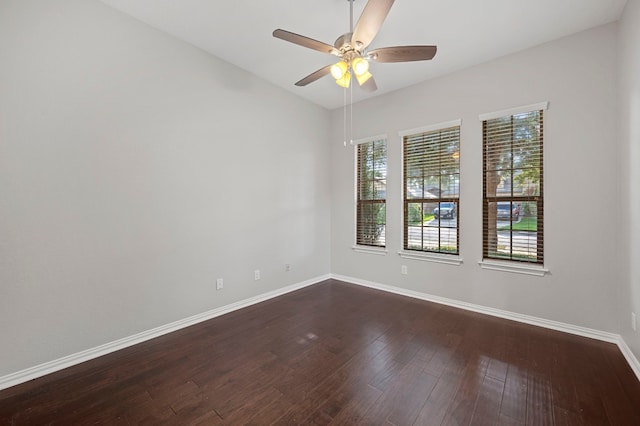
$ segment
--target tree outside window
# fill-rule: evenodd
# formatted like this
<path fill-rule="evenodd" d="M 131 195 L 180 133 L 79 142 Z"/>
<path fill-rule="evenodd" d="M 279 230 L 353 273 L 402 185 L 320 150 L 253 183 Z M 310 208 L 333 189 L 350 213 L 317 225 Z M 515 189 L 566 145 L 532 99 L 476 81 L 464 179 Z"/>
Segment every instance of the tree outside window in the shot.
<path fill-rule="evenodd" d="M 483 217 L 483 258 L 508 260 L 542 264 L 543 260 L 543 109 L 503 116 L 483 121 L 483 164 L 484 172 Z"/>

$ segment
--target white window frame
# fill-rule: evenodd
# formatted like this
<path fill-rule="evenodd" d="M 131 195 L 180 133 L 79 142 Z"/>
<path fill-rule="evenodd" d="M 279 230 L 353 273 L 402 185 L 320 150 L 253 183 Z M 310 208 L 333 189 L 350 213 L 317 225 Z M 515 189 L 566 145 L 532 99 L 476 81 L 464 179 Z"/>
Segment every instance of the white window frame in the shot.
<path fill-rule="evenodd" d="M 542 277 L 551 272 L 546 267 L 546 265 L 541 265 L 521 263 L 511 261 L 492 259 L 483 259 L 477 262 L 482 269 L 488 270 L 506 272 Z M 549 101 L 546 101 L 537 103 L 491 112 L 478 115 L 481 122 L 506 116 L 522 114 L 534 111 L 548 110 L 549 105 Z M 482 230 L 484 240 L 484 223 L 483 221 Z M 545 263 L 548 262 L 545 255 Z"/>
<path fill-rule="evenodd" d="M 401 214 L 401 226 L 402 232 L 400 236 L 400 249 L 397 253 L 401 258 L 429 262 L 459 266 L 463 263 L 463 259 L 461 255 L 461 246 L 459 242 L 458 255 L 423 252 L 410 250 L 404 250 L 404 237 L 405 221 L 404 214 Z M 458 126 L 462 132 L 462 119 L 453 120 L 405 130 L 398 132 L 399 137 L 399 141 L 402 147 L 405 135 L 406 136 L 440 130 Z M 404 207 L 404 178 L 401 178 L 400 181 L 400 205 Z M 400 175 L 404 177 L 404 154 L 402 154 L 401 162 L 401 171 Z M 456 231 L 460 232 L 460 225 Z M 460 234 L 457 239 L 460 243 Z"/>

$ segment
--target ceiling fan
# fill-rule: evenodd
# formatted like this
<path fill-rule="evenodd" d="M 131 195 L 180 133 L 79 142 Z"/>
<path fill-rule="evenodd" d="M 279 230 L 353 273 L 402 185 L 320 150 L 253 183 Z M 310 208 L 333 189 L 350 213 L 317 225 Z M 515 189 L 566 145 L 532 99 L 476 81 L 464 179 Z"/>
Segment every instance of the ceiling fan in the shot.
<path fill-rule="evenodd" d="M 369 70 L 369 61 L 385 63 L 431 60 L 435 55 L 438 47 L 425 45 L 386 47 L 368 50 L 368 46 L 372 42 L 393 5 L 394 0 L 369 0 L 364 9 L 354 29 L 353 22 L 353 0 L 347 0 L 350 4 L 350 32 L 341 35 L 332 46 L 323 42 L 277 28 L 273 33 L 274 37 L 308 48 L 339 57 L 340 61 L 334 64 L 328 65 L 314 72 L 295 83 L 296 86 L 305 86 L 329 74 L 333 76 L 340 87 L 349 88 L 352 72 L 362 88 L 368 91 L 374 91 L 378 89 L 373 77 Z"/>

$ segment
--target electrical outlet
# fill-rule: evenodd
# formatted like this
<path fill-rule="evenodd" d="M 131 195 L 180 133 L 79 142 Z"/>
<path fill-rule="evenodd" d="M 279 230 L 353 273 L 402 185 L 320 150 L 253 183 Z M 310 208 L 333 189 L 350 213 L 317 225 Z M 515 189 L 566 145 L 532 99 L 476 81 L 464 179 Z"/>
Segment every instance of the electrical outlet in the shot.
<path fill-rule="evenodd" d="M 223 280 L 222 278 L 218 278 L 216 281 L 216 290 L 220 290 L 224 288 Z"/>
<path fill-rule="evenodd" d="M 254 280 L 256 281 L 261 279 L 260 270 L 255 270 L 254 273 Z"/>
<path fill-rule="evenodd" d="M 636 318 L 636 314 L 632 312 L 631 315 L 631 323 L 633 331 L 637 331 L 637 325 Z"/>
<path fill-rule="evenodd" d="M 286 272 L 290 272 L 291 270 L 291 265 L 289 264 L 285 264 L 285 270 Z"/>
<path fill-rule="evenodd" d="M 401 274 L 403 275 L 407 275 L 408 273 L 407 267 L 406 265 L 402 265 L 401 268 Z"/>

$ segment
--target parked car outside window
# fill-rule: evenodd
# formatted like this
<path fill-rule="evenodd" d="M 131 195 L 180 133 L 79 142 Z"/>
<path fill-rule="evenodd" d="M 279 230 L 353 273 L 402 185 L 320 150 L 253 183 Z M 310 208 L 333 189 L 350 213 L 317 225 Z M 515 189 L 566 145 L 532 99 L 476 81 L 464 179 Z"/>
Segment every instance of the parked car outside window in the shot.
<path fill-rule="evenodd" d="M 517 220 L 519 217 L 519 206 L 516 204 L 511 204 L 508 202 L 497 202 L 497 219 L 508 219 L 513 218 L 513 220 Z M 512 206 L 512 210 L 510 216 L 510 206 Z"/>
<path fill-rule="evenodd" d="M 452 202 L 441 202 L 438 207 L 434 208 L 433 213 L 434 217 L 437 218 L 441 217 L 444 218 L 448 218 L 452 219 L 456 217 L 457 211 L 456 204 Z"/>

